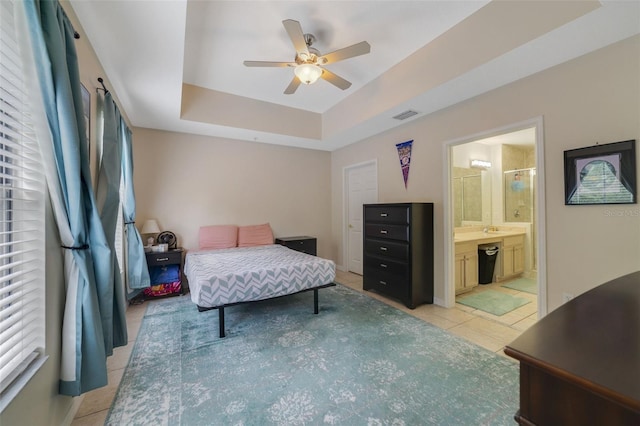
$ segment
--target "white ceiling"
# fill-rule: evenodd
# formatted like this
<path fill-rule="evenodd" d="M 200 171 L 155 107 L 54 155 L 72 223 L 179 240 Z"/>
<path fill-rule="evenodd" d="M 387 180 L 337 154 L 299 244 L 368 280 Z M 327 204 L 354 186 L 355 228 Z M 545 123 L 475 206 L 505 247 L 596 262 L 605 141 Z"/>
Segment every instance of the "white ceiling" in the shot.
<path fill-rule="evenodd" d="M 188 3 L 183 79 L 187 83 L 314 112 L 322 113 L 387 70 L 484 5 L 488 0 L 474 2 L 441 2 L 399 1 L 373 2 L 364 1 L 354 2 L 329 1 L 319 2 L 289 2 L 201 1 Z M 304 32 L 313 34 L 317 39 L 313 46 L 324 54 L 365 40 L 373 47 L 370 54 L 346 60 L 325 67 L 353 83 L 352 87 L 344 92 L 326 82 L 300 87 L 294 95 L 282 94 L 293 77 L 293 69 L 269 68 L 259 69 L 244 67 L 243 60 L 278 61 L 293 61 L 296 52 L 281 22 L 288 18 L 299 21 Z M 389 28 L 381 23 L 392 23 L 394 28 Z"/>
<path fill-rule="evenodd" d="M 567 12 L 565 20 L 532 13 L 526 24 L 471 27 L 469 22 L 479 22 L 482 12 L 507 7 L 483 1 L 275 1 L 69 0 L 77 16 L 106 73 L 105 82 L 117 95 L 120 105 L 134 126 L 326 150 L 333 150 L 402 124 L 390 117 L 407 109 L 413 109 L 421 113 L 406 122 L 636 34 L 640 33 L 640 1 L 604 1 L 585 11 Z M 323 80 L 309 86 L 301 85 L 293 96 L 282 94 L 294 75 L 292 68 L 248 68 L 242 65 L 243 60 L 291 61 L 296 53 L 281 23 L 285 18 L 300 21 L 304 32 L 316 35 L 314 46 L 324 54 L 364 40 L 371 44 L 371 53 L 326 66 L 329 70 L 354 83 L 344 92 Z M 205 119 L 181 118 L 185 105 L 184 82 L 208 93 L 229 95 L 241 105 L 253 108 L 279 105 L 320 120 L 319 136 L 276 130 L 261 124 L 229 125 L 212 114 Z M 467 51 L 463 54 L 452 45 L 450 52 L 461 65 L 449 67 L 438 81 L 426 83 L 430 76 L 438 74 L 440 61 L 426 61 L 456 34 L 463 34 Z M 495 33 L 497 41 L 508 40 L 519 30 L 524 34 L 515 45 L 480 57 L 486 47 L 476 41 Z M 429 77 L 415 81 L 422 69 Z M 567 9 L 583 2 L 556 2 L 568 4 Z M 285 122 L 292 119 L 284 113 L 279 117 Z M 416 88 L 407 94 L 402 85 Z M 520 1 L 516 7 L 523 8 L 526 2 Z M 566 15 L 553 11 L 546 15 Z M 408 75 L 407 82 L 397 76 Z"/>

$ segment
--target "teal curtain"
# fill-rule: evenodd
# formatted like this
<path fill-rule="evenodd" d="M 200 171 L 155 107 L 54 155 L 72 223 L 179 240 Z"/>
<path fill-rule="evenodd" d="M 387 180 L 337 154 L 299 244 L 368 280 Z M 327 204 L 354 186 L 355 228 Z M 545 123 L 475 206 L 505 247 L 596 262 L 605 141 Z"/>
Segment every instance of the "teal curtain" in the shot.
<path fill-rule="evenodd" d="M 150 286 L 150 279 L 145 256 L 143 243 L 140 235 L 135 225 L 136 209 L 135 194 L 133 184 L 133 158 L 131 133 L 127 126 L 122 126 L 123 138 L 122 167 L 122 174 L 124 189 L 124 197 L 122 201 L 125 230 L 127 262 L 127 297 L 130 299 L 134 297 L 144 289 Z"/>
<path fill-rule="evenodd" d="M 25 0 L 24 4 L 37 72 L 50 134 L 37 136 L 44 154 L 48 185 L 63 248 L 66 289 L 62 336 L 62 349 L 59 392 L 63 394 L 75 396 L 107 384 L 106 356 L 112 352 L 114 282 L 112 265 L 110 261 L 112 254 L 105 236 L 91 184 L 87 141 L 83 113 L 80 80 L 72 25 L 57 0 Z"/>
<path fill-rule="evenodd" d="M 116 255 L 116 232 L 120 210 L 120 195 L 123 125 L 126 126 L 120 115 L 120 112 L 113 100 L 111 93 L 107 92 L 103 99 L 98 96 L 98 109 L 102 110 L 103 124 L 101 139 L 101 155 L 97 179 L 96 194 L 97 205 L 105 235 L 112 253 L 111 259 L 105 260 L 105 263 L 110 263 L 113 276 L 113 287 L 114 293 L 111 299 L 113 316 L 112 324 L 103 323 L 103 327 L 113 324 L 113 332 L 110 336 L 105 329 L 105 339 L 111 338 L 112 342 L 106 341 L 108 354 L 113 347 L 126 345 L 127 341 L 126 318 L 125 319 L 126 301 L 119 263 Z M 110 303 L 107 298 L 104 303 Z M 105 306 L 100 308 L 105 311 Z"/>

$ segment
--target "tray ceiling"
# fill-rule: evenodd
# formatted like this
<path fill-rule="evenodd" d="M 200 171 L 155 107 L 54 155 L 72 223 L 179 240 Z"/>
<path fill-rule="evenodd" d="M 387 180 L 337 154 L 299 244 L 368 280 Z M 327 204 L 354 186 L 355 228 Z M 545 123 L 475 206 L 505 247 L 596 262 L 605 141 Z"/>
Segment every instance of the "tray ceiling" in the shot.
<path fill-rule="evenodd" d="M 69 1 L 106 73 L 105 82 L 112 87 L 133 126 L 325 150 L 334 150 L 607 45 L 640 32 L 640 2 L 604 1 L 519 1 L 515 2 L 457 1 L 94 1 L 73 0 Z M 247 68 L 243 60 L 292 61 L 295 52 L 281 22 L 285 19 L 299 20 L 304 31 L 317 37 L 314 47 L 325 53 L 365 40 L 371 45 L 371 53 L 326 66 L 330 70 L 353 83 L 345 92 L 321 80 L 310 86 L 302 85 L 293 96 L 283 94 L 293 75 L 292 68 Z M 409 109 L 420 113 L 402 122 L 391 118 Z"/>

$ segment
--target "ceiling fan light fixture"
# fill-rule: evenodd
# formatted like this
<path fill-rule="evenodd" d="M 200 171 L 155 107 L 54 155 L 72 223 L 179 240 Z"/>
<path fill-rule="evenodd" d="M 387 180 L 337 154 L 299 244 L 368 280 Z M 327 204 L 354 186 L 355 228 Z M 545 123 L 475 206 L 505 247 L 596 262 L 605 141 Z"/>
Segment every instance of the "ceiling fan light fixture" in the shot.
<path fill-rule="evenodd" d="M 301 82 L 308 85 L 315 83 L 319 79 L 322 74 L 322 69 L 318 66 L 314 64 L 306 63 L 297 66 L 294 70 L 295 74 Z"/>

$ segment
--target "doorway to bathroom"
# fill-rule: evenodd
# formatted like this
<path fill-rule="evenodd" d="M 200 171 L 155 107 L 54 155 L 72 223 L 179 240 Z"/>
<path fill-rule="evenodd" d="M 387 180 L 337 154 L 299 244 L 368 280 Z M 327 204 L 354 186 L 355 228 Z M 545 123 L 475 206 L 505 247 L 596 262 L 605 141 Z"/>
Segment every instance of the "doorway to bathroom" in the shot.
<path fill-rule="evenodd" d="M 447 270 L 446 305 L 523 330 L 546 313 L 546 295 L 544 251 L 544 218 L 540 213 L 544 208 L 542 125 L 542 118 L 451 142 L 448 146 L 447 201 L 445 205 L 445 229 L 450 238 L 447 242 Z"/>

